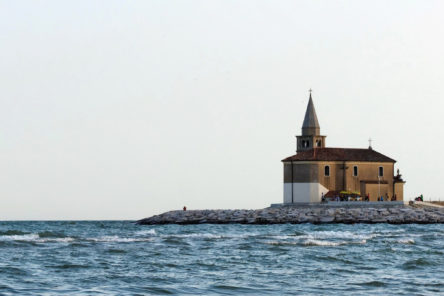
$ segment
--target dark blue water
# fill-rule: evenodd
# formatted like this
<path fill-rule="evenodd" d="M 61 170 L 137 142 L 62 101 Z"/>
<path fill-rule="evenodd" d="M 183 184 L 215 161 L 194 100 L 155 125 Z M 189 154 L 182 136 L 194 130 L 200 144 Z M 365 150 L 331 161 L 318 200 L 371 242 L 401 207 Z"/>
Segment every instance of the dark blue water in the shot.
<path fill-rule="evenodd" d="M 429 295 L 444 294 L 444 225 L 310 225 L 192 225 L 138 226 L 126 221 L 72 222 L 0 222 L 0 295 L 145 295 L 149 294 L 160 295 L 317 295 L 322 294 L 339 295 L 343 294 L 364 295 Z"/>

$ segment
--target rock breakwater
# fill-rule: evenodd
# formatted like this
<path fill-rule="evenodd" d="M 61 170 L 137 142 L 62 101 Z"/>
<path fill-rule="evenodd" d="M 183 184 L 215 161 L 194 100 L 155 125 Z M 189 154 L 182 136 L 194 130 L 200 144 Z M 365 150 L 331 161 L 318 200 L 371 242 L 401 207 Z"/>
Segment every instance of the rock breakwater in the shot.
<path fill-rule="evenodd" d="M 343 208 L 339 207 L 331 208 L 327 207 L 323 208 L 316 207 L 310 208 L 287 207 L 271 208 L 267 208 L 255 210 L 203 210 L 171 211 L 167 212 L 137 221 L 138 224 L 146 225 L 169 224 L 229 224 L 233 223 L 246 224 L 279 224 L 290 223 L 294 224 L 307 223 L 319 224 L 326 223 L 379 223 L 402 224 L 418 223 L 421 224 L 444 223 L 444 208 L 401 206 L 403 207 L 385 208 Z"/>

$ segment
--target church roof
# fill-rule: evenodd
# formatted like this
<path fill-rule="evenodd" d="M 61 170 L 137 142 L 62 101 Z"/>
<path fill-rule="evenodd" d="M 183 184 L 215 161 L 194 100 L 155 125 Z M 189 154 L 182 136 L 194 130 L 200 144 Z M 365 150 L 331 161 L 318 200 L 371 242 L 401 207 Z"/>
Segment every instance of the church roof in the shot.
<path fill-rule="evenodd" d="M 294 161 L 352 161 L 375 162 L 396 162 L 396 161 L 372 149 L 341 148 L 316 148 L 305 151 L 299 152 L 295 155 L 286 158 L 282 160 L 283 162 Z"/>
<path fill-rule="evenodd" d="M 309 102 L 308 103 L 302 128 L 317 128 L 319 129 L 320 127 L 316 113 L 311 94 L 310 92 Z"/>

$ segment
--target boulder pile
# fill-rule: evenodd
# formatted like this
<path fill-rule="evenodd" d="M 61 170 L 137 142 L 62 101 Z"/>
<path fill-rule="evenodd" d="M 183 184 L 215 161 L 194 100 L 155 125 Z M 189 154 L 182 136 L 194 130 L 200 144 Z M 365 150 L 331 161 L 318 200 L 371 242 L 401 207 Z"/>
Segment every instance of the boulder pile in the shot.
<path fill-rule="evenodd" d="M 290 223 L 294 224 L 305 223 L 321 224 L 324 223 L 382 223 L 401 224 L 418 223 L 423 224 L 440 223 L 444 223 L 444 208 L 401 206 L 403 207 L 383 208 L 343 208 L 339 207 L 331 208 L 307 208 L 289 207 L 267 208 L 255 210 L 205 210 L 171 211 L 167 212 L 137 221 L 138 224 L 147 225 L 172 224 L 229 224 L 233 223 L 246 224 L 279 224 Z"/>

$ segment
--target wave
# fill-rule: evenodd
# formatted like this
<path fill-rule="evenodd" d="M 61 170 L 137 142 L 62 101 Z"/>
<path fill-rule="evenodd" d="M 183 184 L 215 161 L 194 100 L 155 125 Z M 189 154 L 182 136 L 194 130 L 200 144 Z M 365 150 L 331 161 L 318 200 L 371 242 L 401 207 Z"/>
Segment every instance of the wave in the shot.
<path fill-rule="evenodd" d="M 381 281 L 377 281 L 376 280 L 367 282 L 360 283 L 356 283 L 356 285 L 362 286 L 375 287 L 382 287 L 387 286 L 387 284 Z"/>
<path fill-rule="evenodd" d="M 360 241 L 354 241 L 350 242 L 344 241 L 337 242 L 331 241 L 326 241 L 311 239 L 307 239 L 309 240 L 304 241 L 304 245 L 309 246 L 336 246 L 352 244 L 366 244 L 367 242 L 368 241 L 364 239 Z"/>
<path fill-rule="evenodd" d="M 372 233 L 358 234 L 348 231 L 319 231 L 306 234 L 301 232 L 294 234 L 287 235 L 261 234 L 262 235 L 247 233 L 249 234 L 233 234 L 225 235 L 210 233 L 201 233 L 167 234 L 157 236 L 164 239 L 208 239 L 253 239 L 266 240 L 266 242 L 275 241 L 279 244 L 286 244 L 291 245 L 304 244 L 300 241 L 330 241 L 341 240 L 345 244 L 361 244 L 365 243 L 369 240 L 374 238 L 378 235 Z M 144 234 L 153 234 L 156 232 L 144 232 Z M 139 231 L 135 234 L 141 234 Z"/>
<path fill-rule="evenodd" d="M 6 235 L 0 236 L 0 241 L 35 241 L 40 238 L 39 237 L 38 234 L 23 234 L 19 235 Z"/>
<path fill-rule="evenodd" d="M 107 250 L 107 253 L 116 254 L 120 254 L 127 253 L 127 251 L 122 249 L 111 249 Z"/>
<path fill-rule="evenodd" d="M 410 238 L 403 238 L 405 239 L 401 239 L 397 240 L 398 243 L 405 244 L 415 244 L 415 240 Z"/>
<path fill-rule="evenodd" d="M 37 243 L 54 242 L 70 242 L 74 240 L 74 238 L 70 237 L 42 237 L 38 234 L 32 233 L 31 234 L 13 235 L 6 235 L 0 236 L 0 241 L 5 241 L 10 242 L 14 241 L 21 242 L 33 242 Z"/>
<path fill-rule="evenodd" d="M 317 245 L 321 246 L 326 245 L 330 246 L 348 244 L 365 244 L 369 240 L 373 239 L 378 235 L 374 234 L 357 234 L 347 231 L 340 232 L 338 231 L 318 231 L 313 233 L 294 235 L 280 235 L 268 236 L 268 238 L 272 238 L 273 240 L 277 240 L 278 243 L 284 245 Z"/>
<path fill-rule="evenodd" d="M 343 245 L 360 244 L 366 244 L 367 240 L 364 239 L 359 241 L 329 241 L 325 240 L 309 239 L 305 239 L 307 240 L 298 241 L 300 240 L 294 241 L 269 241 L 265 242 L 266 244 L 278 246 L 292 245 L 301 246 L 339 246 Z"/>
<path fill-rule="evenodd" d="M 75 238 L 71 237 L 66 237 L 62 238 L 40 238 L 37 242 L 45 243 L 43 242 L 55 242 L 66 243 L 75 241 Z"/>
<path fill-rule="evenodd" d="M 294 245 L 300 245 L 300 242 L 281 241 L 266 241 L 265 244 L 277 246 Z"/>
<path fill-rule="evenodd" d="M 147 238 L 136 238 L 120 237 L 116 235 L 113 236 L 103 236 L 95 238 L 88 238 L 85 240 L 96 242 L 115 242 L 120 243 L 137 242 L 141 242 L 154 240 L 151 237 Z"/>
<path fill-rule="evenodd" d="M 377 234 L 372 233 L 358 234 L 348 231 L 319 231 L 311 233 L 304 235 L 298 236 L 299 238 L 316 239 L 340 239 L 361 240 L 368 240 L 377 237 Z"/>
<path fill-rule="evenodd" d="M 210 233 L 191 233 L 189 234 L 177 234 L 163 235 L 160 237 L 167 238 L 205 238 L 212 239 L 231 238 L 235 236 L 226 236 L 218 235 Z"/>
<path fill-rule="evenodd" d="M 88 268 L 91 266 L 85 265 L 73 264 L 69 263 L 65 263 L 65 264 L 51 266 L 47 266 L 50 267 L 58 269 L 77 269 L 84 268 Z"/>
<path fill-rule="evenodd" d="M 22 235 L 29 234 L 29 232 L 25 232 L 17 230 L 9 230 L 5 231 L 0 231 L 0 236 L 7 236 L 18 235 Z"/>
<path fill-rule="evenodd" d="M 7 242 L 21 242 L 44 243 L 69 243 L 75 241 L 81 241 L 106 242 L 136 242 L 149 241 L 153 239 L 150 237 L 137 237 L 133 238 L 129 237 L 109 236 L 104 236 L 93 238 L 80 239 L 73 237 L 66 236 L 60 237 L 56 237 L 61 234 L 58 234 L 45 232 L 43 233 L 36 233 L 17 235 L 4 235 L 0 236 L 0 241 Z"/>
<path fill-rule="evenodd" d="M 0 267 L 0 273 L 2 274 L 19 275 L 26 275 L 29 273 L 25 270 L 17 267 L 9 266 L 3 266 L 5 267 Z"/>
<path fill-rule="evenodd" d="M 146 236 L 148 235 L 153 236 L 157 235 L 157 233 L 155 229 L 151 229 L 147 230 L 138 231 L 134 234 L 137 236 Z"/>
<path fill-rule="evenodd" d="M 57 232 L 45 231 L 41 232 L 39 232 L 38 235 L 41 238 L 66 238 L 67 236 L 65 234 Z"/>
<path fill-rule="evenodd" d="M 289 238 L 293 238 L 296 236 L 283 236 L 267 235 L 254 233 L 238 234 L 228 234 L 224 235 L 211 233 L 185 233 L 183 234 L 166 234 L 160 235 L 160 237 L 165 238 L 193 238 L 216 239 L 249 239 L 251 238 L 256 239 L 260 239 L 265 238 L 263 239 L 272 238 L 276 238 L 278 237 L 282 239 Z"/>
<path fill-rule="evenodd" d="M 414 259 L 406 261 L 402 266 L 403 269 L 416 269 L 425 267 L 430 266 L 436 265 L 437 263 L 430 261 L 424 258 L 416 258 L 418 259 Z"/>
<path fill-rule="evenodd" d="M 309 239 L 305 241 L 302 243 L 306 246 L 338 246 L 344 244 L 343 242 L 338 242 L 324 241 L 312 239 Z"/>

